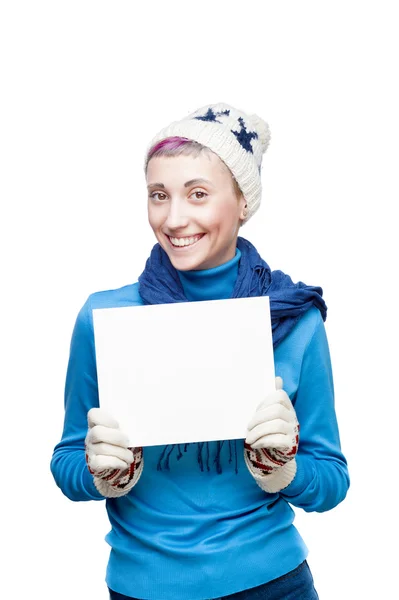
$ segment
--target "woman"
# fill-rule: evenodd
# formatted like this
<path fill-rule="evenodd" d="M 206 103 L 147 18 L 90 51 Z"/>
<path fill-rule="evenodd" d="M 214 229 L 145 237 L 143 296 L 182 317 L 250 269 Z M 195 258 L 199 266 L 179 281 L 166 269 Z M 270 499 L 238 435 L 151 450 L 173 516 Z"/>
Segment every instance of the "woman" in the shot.
<path fill-rule="evenodd" d="M 55 447 L 51 467 L 55 480 L 66 496 L 75 501 L 105 499 L 112 529 L 106 538 L 111 547 L 106 579 L 112 599 L 199 600 L 228 597 L 239 599 L 318 599 L 307 562 L 307 549 L 293 524 L 294 513 L 290 505 L 320 512 L 332 509 L 345 498 L 349 484 L 346 460 L 341 451 L 334 405 L 332 372 L 325 330 L 326 309 L 321 288 L 296 283 L 280 271 L 271 271 L 250 242 L 238 236 L 239 228 L 258 210 L 261 194 L 261 161 L 270 139 L 269 128 L 262 119 L 225 104 L 209 105 L 161 130 L 153 139 L 146 154 L 145 169 L 148 188 L 148 218 L 158 242 L 154 247 L 138 282 L 119 289 L 92 294 L 80 311 L 73 332 L 66 383 L 64 431 L 60 443 Z M 99 408 L 92 317 L 92 308 L 111 307 L 269 295 L 270 299 L 277 389 L 261 402 L 249 424 L 247 439 L 159 447 L 129 448 L 127 438 L 114 419 Z M 182 340 L 173 340 L 177 348 Z"/>

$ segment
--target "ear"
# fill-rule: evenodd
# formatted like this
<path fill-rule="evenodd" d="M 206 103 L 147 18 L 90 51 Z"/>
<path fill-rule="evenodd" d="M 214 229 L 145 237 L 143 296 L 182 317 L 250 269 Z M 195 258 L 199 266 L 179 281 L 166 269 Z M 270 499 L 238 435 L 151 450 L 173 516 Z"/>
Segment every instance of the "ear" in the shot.
<path fill-rule="evenodd" d="M 239 201 L 241 206 L 240 215 L 240 220 L 244 221 L 246 218 L 248 213 L 248 209 L 247 204 L 244 197 L 242 196 Z"/>

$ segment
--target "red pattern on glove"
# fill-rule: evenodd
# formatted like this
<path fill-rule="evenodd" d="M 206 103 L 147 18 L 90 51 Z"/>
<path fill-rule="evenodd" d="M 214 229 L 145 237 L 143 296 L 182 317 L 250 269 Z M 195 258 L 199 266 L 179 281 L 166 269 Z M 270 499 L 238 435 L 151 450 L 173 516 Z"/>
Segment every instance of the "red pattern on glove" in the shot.
<path fill-rule="evenodd" d="M 292 441 L 292 446 L 285 449 L 269 448 L 263 448 L 255 449 L 244 441 L 244 447 L 247 458 L 253 470 L 259 474 L 265 475 L 269 475 L 275 472 L 279 468 L 283 466 L 295 457 L 297 453 L 299 444 L 299 433 L 300 427 L 298 423 L 295 429 L 295 437 Z"/>
<path fill-rule="evenodd" d="M 138 448 L 129 447 L 128 449 L 132 451 L 133 455 L 133 460 L 128 469 L 105 469 L 100 472 L 94 472 L 89 465 L 87 452 L 85 453 L 86 463 L 89 471 L 92 475 L 109 482 L 111 486 L 119 489 L 123 489 L 131 482 L 141 465 L 143 458 L 143 447 L 136 447 Z"/>

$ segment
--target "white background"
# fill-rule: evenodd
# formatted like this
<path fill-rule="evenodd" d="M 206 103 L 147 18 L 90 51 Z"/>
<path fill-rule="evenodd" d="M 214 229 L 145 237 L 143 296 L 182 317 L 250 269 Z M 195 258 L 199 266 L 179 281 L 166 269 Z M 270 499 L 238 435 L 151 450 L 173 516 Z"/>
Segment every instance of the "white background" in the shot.
<path fill-rule="evenodd" d="M 273 139 L 264 158 L 262 208 L 242 230 L 270 264 L 307 283 L 322 286 L 329 311 L 326 323 L 333 363 L 342 446 L 349 462 L 352 484 L 346 500 L 330 513 L 308 514 L 298 510 L 296 523 L 310 549 L 309 561 L 321 600 L 396 597 L 397 537 L 398 362 L 397 219 L 393 212 L 398 202 L 398 22 L 395 2 L 307 1 L 184 2 L 82 1 L 23 2 L 3 1 L 0 8 L 1 106 L 1 368 L 2 548 L 2 597 L 81 598 L 104 600 L 108 597 L 103 581 L 109 548 L 103 540 L 108 528 L 104 502 L 72 503 L 59 492 L 48 469 L 52 450 L 61 437 L 63 417 L 63 389 L 71 332 L 78 310 L 91 292 L 117 287 L 136 281 L 155 240 L 146 220 L 146 197 L 143 163 L 146 144 L 161 127 L 207 103 L 226 102 L 267 119 Z"/>

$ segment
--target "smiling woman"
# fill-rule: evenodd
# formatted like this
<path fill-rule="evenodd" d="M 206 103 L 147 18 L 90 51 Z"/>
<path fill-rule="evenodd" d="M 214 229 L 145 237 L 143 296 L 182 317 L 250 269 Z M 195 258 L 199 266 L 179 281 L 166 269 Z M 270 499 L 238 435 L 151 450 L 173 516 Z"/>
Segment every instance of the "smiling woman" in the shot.
<path fill-rule="evenodd" d="M 54 450 L 51 467 L 55 480 L 66 496 L 75 501 L 107 499 L 106 507 L 112 528 L 106 539 L 111 547 L 106 579 L 111 599 L 196 600 L 231 597 L 241 600 L 296 598 L 314 600 L 318 598 L 306 559 L 308 551 L 293 522 L 292 506 L 319 512 L 330 510 L 345 498 L 349 485 L 347 465 L 341 450 L 335 410 L 332 372 L 324 322 L 327 310 L 320 287 L 294 282 L 282 271 L 272 271 L 250 242 L 237 235 L 241 227 L 258 209 L 261 197 L 261 162 L 270 140 L 269 126 L 258 116 L 249 114 L 223 103 L 202 107 L 184 119 L 170 124 L 153 138 L 145 154 L 145 173 L 148 189 L 148 219 L 157 241 L 137 282 L 126 287 L 91 294 L 79 313 L 73 333 L 65 389 L 65 421 L 61 440 Z M 262 399 L 249 424 L 246 439 L 225 440 L 133 448 L 113 417 L 99 408 L 92 310 L 101 308 L 263 296 L 270 298 L 276 382 L 276 390 Z M 154 357 L 154 378 L 158 374 Z"/>
<path fill-rule="evenodd" d="M 229 261 L 235 256 L 237 235 L 241 224 L 244 220 L 247 212 L 245 199 L 234 180 L 231 173 L 218 156 L 203 146 L 188 140 L 172 138 L 171 142 L 162 145 L 160 150 L 155 149 L 150 153 L 147 168 L 147 177 L 149 194 L 148 211 L 149 222 L 159 243 L 167 254 L 173 266 L 180 271 L 207 269 L 212 268 Z M 180 141 L 180 146 L 175 150 L 176 140 Z"/>

